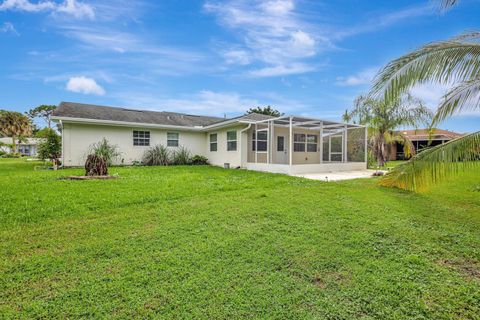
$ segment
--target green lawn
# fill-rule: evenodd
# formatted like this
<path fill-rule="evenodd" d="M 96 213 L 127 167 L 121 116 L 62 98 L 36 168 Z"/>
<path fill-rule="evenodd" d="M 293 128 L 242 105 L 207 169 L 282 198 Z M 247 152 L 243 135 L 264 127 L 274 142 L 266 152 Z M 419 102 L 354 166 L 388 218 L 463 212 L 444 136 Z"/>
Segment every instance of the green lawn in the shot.
<path fill-rule="evenodd" d="M 138 167 L 112 168 L 111 173 L 119 173 L 119 179 L 107 181 L 60 181 L 61 176 L 83 173 L 80 169 L 53 171 L 32 171 L 35 164 L 13 159 L 1 159 L 0 167 L 0 318 L 181 318 L 228 319 L 233 318 L 424 319 L 474 319 L 480 316 L 480 172 L 469 174 L 420 195 L 379 187 L 374 179 L 333 182 L 312 181 L 288 176 L 206 167 Z"/>

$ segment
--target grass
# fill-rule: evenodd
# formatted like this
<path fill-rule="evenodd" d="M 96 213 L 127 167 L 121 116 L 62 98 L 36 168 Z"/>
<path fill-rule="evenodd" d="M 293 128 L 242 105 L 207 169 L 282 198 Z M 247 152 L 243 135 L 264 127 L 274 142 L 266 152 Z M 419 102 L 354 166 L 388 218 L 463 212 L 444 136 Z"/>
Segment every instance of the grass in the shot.
<path fill-rule="evenodd" d="M 63 176 L 83 173 L 80 169 L 53 171 L 32 171 L 35 164 L 16 159 L 2 159 L 0 165 L 0 318 L 184 318 L 223 319 L 227 318 L 426 319 L 476 319 L 480 313 L 480 194 L 478 190 L 479 173 L 466 175 L 423 194 L 414 194 L 378 186 L 375 179 L 330 182 L 312 181 L 288 176 L 199 166 L 110 168 L 110 172 L 119 174 L 120 179 L 107 181 L 78 181 L 58 180 Z"/>
<path fill-rule="evenodd" d="M 390 170 L 401 164 L 407 162 L 403 160 L 391 160 L 393 161 L 388 161 L 381 167 L 376 163 L 372 166 L 368 167 L 371 169 Z"/>

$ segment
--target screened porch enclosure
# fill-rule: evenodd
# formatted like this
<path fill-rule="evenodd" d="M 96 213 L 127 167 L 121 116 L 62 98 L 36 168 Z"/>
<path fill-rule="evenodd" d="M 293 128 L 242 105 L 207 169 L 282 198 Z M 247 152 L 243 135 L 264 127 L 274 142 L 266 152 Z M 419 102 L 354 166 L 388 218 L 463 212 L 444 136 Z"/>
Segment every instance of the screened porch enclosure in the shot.
<path fill-rule="evenodd" d="M 247 167 L 256 170 L 287 173 L 357 170 L 366 169 L 366 145 L 367 139 L 365 126 L 341 123 L 317 119 L 292 116 L 284 116 L 276 118 L 251 123 L 248 132 L 248 144 Z"/>

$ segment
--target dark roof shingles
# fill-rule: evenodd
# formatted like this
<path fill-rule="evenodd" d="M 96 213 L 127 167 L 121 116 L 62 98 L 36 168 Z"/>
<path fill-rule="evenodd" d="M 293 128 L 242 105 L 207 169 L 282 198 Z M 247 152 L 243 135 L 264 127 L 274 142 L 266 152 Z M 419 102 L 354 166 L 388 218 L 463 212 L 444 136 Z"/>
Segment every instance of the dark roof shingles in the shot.
<path fill-rule="evenodd" d="M 172 112 L 163 112 L 122 108 L 86 104 L 67 102 L 62 102 L 52 115 L 59 117 L 63 117 L 89 119 L 100 120 L 152 124 L 190 127 L 205 126 L 221 121 L 225 121 L 225 119 L 217 117 L 191 115 Z"/>

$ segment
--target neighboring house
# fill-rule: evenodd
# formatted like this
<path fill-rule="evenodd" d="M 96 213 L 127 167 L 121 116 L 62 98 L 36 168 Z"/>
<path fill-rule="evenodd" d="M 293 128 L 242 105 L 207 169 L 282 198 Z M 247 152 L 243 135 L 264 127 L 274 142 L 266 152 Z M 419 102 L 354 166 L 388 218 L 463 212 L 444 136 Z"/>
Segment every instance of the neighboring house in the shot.
<path fill-rule="evenodd" d="M 37 156 L 39 146 L 43 139 L 39 138 L 26 138 L 16 142 L 17 148 L 17 152 L 25 156 L 33 157 Z M 11 145 L 13 141 L 11 137 L 1 137 L 0 141 L 3 145 L 0 149 L 1 150 L 8 153 L 12 152 L 12 149 L 7 145 Z"/>
<path fill-rule="evenodd" d="M 251 114 L 229 119 L 215 117 L 191 115 L 171 112 L 159 112 L 74 103 L 62 102 L 53 114 L 52 119 L 62 127 L 62 163 L 66 166 L 83 166 L 90 146 L 104 138 L 118 146 L 121 155 L 119 163 L 126 164 L 141 160 L 144 153 L 149 147 L 158 144 L 165 145 L 173 150 L 181 146 L 189 149 L 191 153 L 206 156 L 212 165 L 238 167 L 256 170 L 291 174 L 311 172 L 323 172 L 366 169 L 366 129 L 362 126 L 335 122 L 306 117 L 290 116 L 274 117 L 258 114 Z"/>
<path fill-rule="evenodd" d="M 446 130 L 438 129 L 435 128 L 430 130 L 428 129 L 404 130 L 399 132 L 412 142 L 416 152 L 418 152 L 425 148 L 436 146 L 460 137 L 464 135 L 458 133 Z M 395 143 L 390 147 L 389 152 L 389 160 L 403 160 L 408 159 L 404 153 L 404 147 L 399 143 Z"/>

